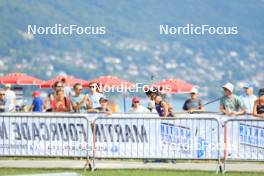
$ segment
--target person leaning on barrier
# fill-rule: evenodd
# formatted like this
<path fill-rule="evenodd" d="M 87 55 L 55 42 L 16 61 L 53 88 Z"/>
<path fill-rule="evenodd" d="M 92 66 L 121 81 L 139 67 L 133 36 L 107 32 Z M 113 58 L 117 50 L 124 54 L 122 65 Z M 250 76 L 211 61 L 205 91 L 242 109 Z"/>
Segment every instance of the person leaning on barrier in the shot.
<path fill-rule="evenodd" d="M 160 96 L 156 96 L 155 99 L 155 106 L 156 110 L 160 117 L 167 117 L 168 115 L 168 106 L 166 102 L 162 100 L 162 97 Z"/>
<path fill-rule="evenodd" d="M 149 101 L 147 108 L 151 113 L 157 113 L 157 112 L 155 108 L 155 101 Z"/>
<path fill-rule="evenodd" d="M 0 93 L 0 113 L 3 112 L 7 111 L 6 110 L 6 105 L 5 96 L 5 92 L 1 90 Z"/>
<path fill-rule="evenodd" d="M 111 115 L 112 113 L 111 109 L 109 108 L 108 107 L 108 99 L 107 99 L 103 97 L 102 96 L 99 100 L 100 106 L 96 108 L 92 109 L 89 109 L 88 112 L 93 113 L 104 113 L 108 115 Z"/>
<path fill-rule="evenodd" d="M 140 101 L 139 97 L 133 97 L 132 102 L 132 106 L 129 110 L 128 112 L 131 113 L 150 113 L 150 111 L 146 108 L 140 105 Z"/>
<path fill-rule="evenodd" d="M 173 107 L 172 104 L 169 104 L 168 107 L 168 117 L 175 117 L 175 115 L 173 111 Z"/>
<path fill-rule="evenodd" d="M 64 95 L 64 90 L 62 89 L 60 89 L 56 91 L 56 97 L 52 102 L 52 111 L 55 112 L 70 112 L 71 110 L 71 106 L 70 99 Z"/>
<path fill-rule="evenodd" d="M 155 97 L 156 97 L 158 93 L 157 94 L 157 90 L 154 86 L 153 88 L 150 88 L 150 90 L 146 91 L 146 94 L 149 99 L 148 105 L 147 109 L 148 108 L 150 112 L 156 112 L 155 107 Z"/>
<path fill-rule="evenodd" d="M 56 91 L 63 89 L 63 86 L 61 82 L 60 81 L 56 81 L 52 86 L 52 90 L 54 90 L 50 93 L 49 93 L 47 97 L 44 101 L 44 111 L 46 112 L 50 112 L 54 111 L 52 109 L 52 102 L 55 100 L 56 96 Z"/>
<path fill-rule="evenodd" d="M 236 115 L 242 115 L 246 113 L 246 109 L 243 103 L 240 99 L 239 97 L 234 94 L 233 93 L 234 85 L 230 83 L 227 83 L 223 86 L 222 87 L 224 91 L 224 98 L 223 96 L 220 100 L 220 106 L 219 108 L 222 113 L 229 116 Z"/>
<path fill-rule="evenodd" d="M 191 97 L 185 101 L 185 102 L 183 106 L 183 110 L 190 112 L 197 111 L 204 111 L 203 101 L 202 100 L 197 98 L 198 90 L 197 88 L 193 87 L 191 90 L 190 95 Z"/>
<path fill-rule="evenodd" d="M 254 103 L 257 98 L 254 94 L 253 89 L 253 84 L 251 83 L 246 83 L 243 87 L 243 88 L 245 92 L 245 94 L 240 96 L 241 101 L 242 101 L 246 108 L 246 112 L 250 114 L 252 114 L 253 110 Z"/>
<path fill-rule="evenodd" d="M 82 113 L 87 112 L 87 110 L 92 108 L 92 103 L 88 95 L 84 95 L 82 92 L 83 88 L 81 84 L 80 83 L 76 83 L 73 88 L 74 90 L 74 94 L 75 95 L 71 96 L 71 101 L 72 107 L 75 113 L 76 112 Z"/>
<path fill-rule="evenodd" d="M 264 118 L 264 88 L 260 89 L 258 94 L 259 98 L 255 101 L 253 111 L 253 115 L 256 117 Z"/>

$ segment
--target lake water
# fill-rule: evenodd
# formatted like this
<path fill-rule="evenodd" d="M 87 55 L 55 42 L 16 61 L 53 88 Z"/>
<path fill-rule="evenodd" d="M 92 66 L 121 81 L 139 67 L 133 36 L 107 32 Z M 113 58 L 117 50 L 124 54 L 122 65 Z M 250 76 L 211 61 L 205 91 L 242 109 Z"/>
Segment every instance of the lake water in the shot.
<path fill-rule="evenodd" d="M 174 112 L 181 111 L 182 111 L 182 107 L 185 101 L 185 99 L 172 99 L 172 100 L 167 101 L 173 105 Z M 205 106 L 205 110 L 208 111 L 213 112 L 217 112 L 219 108 L 219 101 L 212 103 Z M 120 112 L 124 112 L 124 99 L 122 98 L 115 98 L 114 101 L 118 104 Z M 127 111 L 131 106 L 131 104 L 132 98 L 131 97 L 127 97 L 125 102 L 126 102 Z M 144 99 L 146 98 L 142 99 L 141 100 L 141 105 L 147 107 L 148 103 L 148 99 Z M 209 102 L 206 100 L 204 100 L 204 103 Z M 209 101 L 211 101 L 210 99 Z"/>

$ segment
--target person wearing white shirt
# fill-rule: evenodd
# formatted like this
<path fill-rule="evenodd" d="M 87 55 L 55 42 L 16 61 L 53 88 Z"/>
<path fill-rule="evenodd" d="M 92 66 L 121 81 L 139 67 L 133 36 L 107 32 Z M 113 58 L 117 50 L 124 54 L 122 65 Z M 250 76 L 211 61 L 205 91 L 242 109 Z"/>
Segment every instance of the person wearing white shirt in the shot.
<path fill-rule="evenodd" d="M 73 92 L 71 87 L 68 85 L 66 77 L 63 77 L 61 80 L 62 85 L 64 90 L 64 93 L 66 97 L 70 97 L 73 96 Z"/>
<path fill-rule="evenodd" d="M 146 108 L 140 105 L 140 101 L 138 97 L 134 97 L 132 100 L 132 106 L 129 110 L 128 112 L 131 113 L 150 113 L 149 109 Z"/>
<path fill-rule="evenodd" d="M 97 83 L 91 83 L 89 86 L 89 87 L 91 91 L 91 93 L 90 98 L 92 102 L 92 106 L 95 110 L 95 108 L 99 108 L 101 106 L 99 100 L 104 97 L 102 93 L 99 92 L 99 87 Z"/>
<path fill-rule="evenodd" d="M 5 87 L 5 94 L 6 110 L 8 112 L 15 112 L 16 108 L 15 109 L 16 103 L 16 97 L 15 92 L 11 90 L 11 86 L 10 84 L 6 84 Z"/>
<path fill-rule="evenodd" d="M 252 114 L 253 112 L 254 103 L 257 98 L 254 94 L 253 91 L 254 93 L 253 88 L 253 84 L 251 83 L 247 83 L 243 86 L 245 93 L 245 94 L 240 96 L 241 101 L 242 101 L 246 108 L 246 112 Z"/>

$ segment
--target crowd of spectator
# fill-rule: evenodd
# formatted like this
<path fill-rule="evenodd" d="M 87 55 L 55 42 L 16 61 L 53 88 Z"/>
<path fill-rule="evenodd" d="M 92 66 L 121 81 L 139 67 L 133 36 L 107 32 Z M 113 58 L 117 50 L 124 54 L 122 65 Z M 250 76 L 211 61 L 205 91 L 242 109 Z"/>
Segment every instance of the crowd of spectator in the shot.
<path fill-rule="evenodd" d="M 76 83 L 72 88 L 67 85 L 65 80 L 61 80 L 54 83 L 52 87 L 52 91 L 43 101 L 40 97 L 40 92 L 34 90 L 32 94 L 33 99 L 32 103 L 28 109 L 31 112 L 65 112 L 88 113 L 104 113 L 111 116 L 113 110 L 110 108 L 108 99 L 104 95 L 99 89 L 98 83 L 90 83 L 89 87 L 92 93 L 88 94 L 84 94 L 82 85 L 80 83 Z M 249 83 L 245 84 L 243 88 L 244 90 L 244 94 L 240 96 L 235 95 L 234 91 L 234 87 L 232 83 L 227 83 L 222 86 L 223 90 L 223 97 L 220 98 L 219 111 L 224 114 L 230 116 L 249 114 L 256 116 L 254 117 L 264 118 L 264 88 L 260 89 L 257 96 L 254 95 L 253 84 Z M 149 102 L 147 107 L 142 106 L 139 97 L 133 97 L 132 99 L 131 108 L 127 111 L 130 113 L 156 113 L 161 117 L 175 117 L 172 105 L 167 103 L 163 95 L 159 92 L 157 88 L 154 87 L 146 92 Z M 11 84 L 6 84 L 3 90 L 0 90 L 0 112 L 16 112 L 16 97 L 15 92 L 11 90 Z M 190 92 L 190 97 L 184 103 L 182 109 L 183 111 L 191 113 L 197 112 L 201 112 L 206 110 L 203 100 L 198 97 L 198 89 L 194 86 Z"/>

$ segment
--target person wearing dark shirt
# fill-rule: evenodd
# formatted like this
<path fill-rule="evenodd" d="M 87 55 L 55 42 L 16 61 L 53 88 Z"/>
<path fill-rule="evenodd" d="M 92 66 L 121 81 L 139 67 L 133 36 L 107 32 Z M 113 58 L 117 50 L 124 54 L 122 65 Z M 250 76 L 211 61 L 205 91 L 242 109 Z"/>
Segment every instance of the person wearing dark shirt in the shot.
<path fill-rule="evenodd" d="M 0 91 L 0 113 L 3 112 L 7 111 L 6 110 L 6 105 L 5 96 L 5 92 L 4 91 Z"/>
<path fill-rule="evenodd" d="M 33 100 L 32 104 L 29 109 L 29 111 L 34 112 L 42 112 L 43 110 L 43 102 L 39 96 L 40 96 L 40 93 L 38 91 L 34 91 L 32 95 L 34 99 Z"/>
<path fill-rule="evenodd" d="M 187 99 L 184 104 L 183 106 L 183 110 L 191 112 L 195 111 L 199 111 L 204 110 L 204 108 L 202 100 L 197 98 L 198 91 L 197 88 L 192 88 L 191 91 L 190 96 L 191 94 L 191 98 Z"/>
<path fill-rule="evenodd" d="M 264 118 L 264 88 L 260 89 L 258 94 L 259 98 L 255 101 L 253 110 L 253 114 L 255 117 Z"/>
<path fill-rule="evenodd" d="M 160 96 L 156 96 L 155 100 L 155 104 L 156 110 L 160 117 L 167 117 L 168 115 L 168 107 L 166 102 L 162 100 L 162 97 Z"/>

